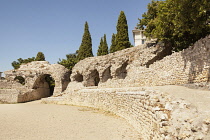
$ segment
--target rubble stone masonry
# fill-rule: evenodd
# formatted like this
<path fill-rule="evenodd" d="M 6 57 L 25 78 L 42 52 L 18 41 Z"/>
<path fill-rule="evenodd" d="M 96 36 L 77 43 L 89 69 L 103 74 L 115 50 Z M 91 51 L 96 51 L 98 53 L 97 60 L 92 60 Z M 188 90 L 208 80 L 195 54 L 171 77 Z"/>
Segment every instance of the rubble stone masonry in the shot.
<path fill-rule="evenodd" d="M 67 104 L 85 106 L 97 108 L 112 112 L 128 121 L 141 135 L 143 139 L 148 140 L 210 140 L 210 113 L 203 112 L 189 102 L 185 100 L 159 91 L 143 88 L 143 86 L 148 86 L 175 85 L 193 83 L 200 83 L 209 84 L 210 80 L 210 36 L 208 36 L 198 41 L 192 46 L 187 49 L 180 52 L 169 53 L 166 47 L 164 48 L 156 46 L 148 48 L 144 45 L 137 47 L 133 47 L 103 56 L 93 57 L 87 58 L 79 62 L 74 67 L 71 76 L 67 75 L 70 73 L 64 67 L 57 64 L 51 65 L 47 62 L 33 62 L 22 66 L 15 72 L 12 70 L 5 73 L 8 84 L 5 85 L 4 81 L 0 81 L 0 102 L 3 94 L 6 101 L 11 99 L 6 97 L 4 93 L 9 94 L 9 90 L 20 97 L 24 101 L 31 99 L 37 99 L 36 94 L 44 93 L 43 88 L 47 89 L 43 76 L 49 73 L 55 80 L 56 90 L 52 97 L 42 99 L 42 102 L 47 103 Z M 14 77 L 19 75 L 23 76 L 26 80 L 26 86 L 18 86 L 23 90 L 13 91 L 17 84 L 12 84 Z M 69 76 L 71 81 L 69 84 Z M 4 87 L 8 90 L 5 91 Z"/>

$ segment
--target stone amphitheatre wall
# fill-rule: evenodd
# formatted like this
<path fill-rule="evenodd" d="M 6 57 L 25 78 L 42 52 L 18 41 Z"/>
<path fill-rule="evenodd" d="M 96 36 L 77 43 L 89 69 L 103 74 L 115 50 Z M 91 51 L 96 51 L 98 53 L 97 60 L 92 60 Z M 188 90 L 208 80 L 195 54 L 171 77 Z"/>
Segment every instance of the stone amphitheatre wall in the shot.
<path fill-rule="evenodd" d="M 200 112 L 193 106 L 188 102 L 187 102 L 182 99 L 177 99 L 165 93 L 158 91 L 154 91 L 146 89 L 134 87 L 132 88 L 85 88 L 79 83 L 71 83 L 71 88 L 64 92 L 64 95 L 59 97 L 51 97 L 43 99 L 42 100 L 43 103 L 65 104 L 74 105 L 85 106 L 90 107 L 97 108 L 111 112 L 123 118 L 128 122 L 139 132 L 142 139 L 147 140 L 184 140 L 184 139 L 188 140 L 192 139 L 199 140 L 208 140 L 210 137 L 209 129 L 210 131 L 210 120 L 209 116 L 204 114 Z"/>
<path fill-rule="evenodd" d="M 145 90 L 137 87 L 146 86 L 167 85 L 171 85 L 191 83 L 209 83 L 210 63 L 210 36 L 200 40 L 189 48 L 181 52 L 175 52 L 170 55 L 163 49 L 156 47 L 147 48 L 143 46 L 126 49 L 109 55 L 85 59 L 76 64 L 72 71 L 71 82 L 61 96 L 43 99 L 43 102 L 48 103 L 69 104 L 92 107 L 101 109 L 112 112 L 126 119 L 141 135 L 145 140 L 149 139 L 158 140 L 194 139 L 199 140 L 206 140 L 210 139 L 210 120 L 209 115 L 204 112 L 200 112 L 197 108 L 184 100 L 169 96 L 169 94 L 156 91 Z"/>
<path fill-rule="evenodd" d="M 54 65 L 50 67 L 44 62 L 35 63 L 35 62 L 22 66 L 17 72 L 10 71 L 6 73 L 8 79 L 14 80 L 14 76 L 20 75 L 25 76 L 28 82 L 26 85 L 27 89 L 32 89 L 37 80 L 42 76 L 49 73 L 55 80 L 59 90 L 54 96 L 43 100 L 43 102 L 49 103 L 70 104 L 97 108 L 112 112 L 126 119 L 141 135 L 146 140 L 151 139 L 156 140 L 195 139 L 199 140 L 203 139 L 206 140 L 210 139 L 210 116 L 198 110 L 189 103 L 183 100 L 174 98 L 166 93 L 163 93 L 156 91 L 145 90 L 139 87 L 144 86 L 167 85 L 174 84 L 197 83 L 208 83 L 210 79 L 210 36 L 205 38 L 198 41 L 191 47 L 181 52 L 176 52 L 171 55 L 168 55 L 168 50 L 157 47 L 146 48 L 146 46 L 135 47 L 116 52 L 105 56 L 95 57 L 85 59 L 76 64 L 72 71 L 71 77 L 71 81 L 68 85 L 68 75 L 62 67 L 56 69 Z M 21 97 L 23 99 L 30 99 L 31 91 L 25 92 L 27 96 Z"/>
<path fill-rule="evenodd" d="M 198 41 L 192 46 L 187 49 L 180 52 L 175 52 L 171 55 L 168 55 L 166 50 L 155 47 L 147 48 L 143 46 L 128 49 L 104 56 L 96 57 L 92 58 L 88 58 L 77 63 L 73 70 L 71 77 L 72 81 L 82 82 L 84 86 L 114 87 L 124 87 L 147 86 L 162 85 L 179 84 L 209 82 L 210 80 L 210 36 L 207 37 Z"/>
<path fill-rule="evenodd" d="M 210 36 L 200 40 L 194 44 L 194 45 L 187 49 L 181 52 L 177 52 L 172 54 L 172 55 L 165 57 L 165 58 L 150 65 L 149 68 L 142 68 L 140 71 L 137 67 L 137 69 L 134 68 L 135 74 L 138 75 L 135 79 L 139 79 L 139 84 L 142 85 L 166 85 L 168 84 L 173 85 L 177 84 L 196 83 L 208 83 L 210 80 Z"/>
<path fill-rule="evenodd" d="M 0 102 L 5 102 L 16 103 L 18 99 L 18 95 L 20 94 L 20 90 L 23 90 L 24 88 L 21 84 L 15 81 L 0 80 Z"/>
<path fill-rule="evenodd" d="M 5 78 L 9 81 L 14 81 L 15 77 L 18 76 L 23 76 L 21 77 L 25 78 L 25 87 L 29 89 L 33 89 L 36 88 L 38 83 L 36 81 L 41 79 L 47 75 L 50 75 L 55 81 L 55 85 L 54 94 L 59 94 L 66 89 L 67 86 L 70 80 L 69 77 L 69 72 L 66 68 L 61 65 L 57 64 L 49 64 L 49 62 L 45 61 L 35 61 L 33 62 L 21 65 L 19 69 L 15 70 L 11 70 L 4 72 L 5 74 Z"/>
<path fill-rule="evenodd" d="M 55 95 L 59 94 L 66 89 L 68 84 L 70 80 L 70 72 L 63 66 L 58 64 L 54 64 L 50 65 L 49 62 L 45 61 L 35 61 L 33 62 L 21 65 L 19 69 L 15 70 L 10 70 L 5 72 L 4 71 L 6 80 L 0 80 L 0 101 L 5 102 L 11 103 L 24 102 L 31 101 L 51 96 L 50 89 L 48 84 L 46 80 L 46 76 L 51 76 L 55 81 L 55 86 L 54 90 L 53 95 Z M 15 77 L 20 76 L 25 79 L 25 84 L 23 85 L 15 81 Z"/>

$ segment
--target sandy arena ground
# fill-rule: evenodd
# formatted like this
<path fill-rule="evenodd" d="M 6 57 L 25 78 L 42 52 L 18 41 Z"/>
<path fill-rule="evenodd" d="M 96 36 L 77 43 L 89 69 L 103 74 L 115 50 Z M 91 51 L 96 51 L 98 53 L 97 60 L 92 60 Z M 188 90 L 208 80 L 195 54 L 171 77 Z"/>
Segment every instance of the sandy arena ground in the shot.
<path fill-rule="evenodd" d="M 139 140 L 139 134 L 127 123 L 122 119 L 118 117 L 108 113 L 88 108 L 71 106 L 60 105 L 44 104 L 40 104 L 40 101 L 33 102 L 20 104 L 0 104 L 0 140 Z"/>

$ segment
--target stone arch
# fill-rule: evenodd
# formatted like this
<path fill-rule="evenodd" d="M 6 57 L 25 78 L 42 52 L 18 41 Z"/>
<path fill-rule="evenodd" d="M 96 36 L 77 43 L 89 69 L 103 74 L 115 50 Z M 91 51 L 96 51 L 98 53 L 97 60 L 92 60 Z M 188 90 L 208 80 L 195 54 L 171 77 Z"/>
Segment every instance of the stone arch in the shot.
<path fill-rule="evenodd" d="M 116 68 L 116 77 L 119 79 L 125 79 L 126 75 L 127 77 L 127 72 L 126 67 L 127 69 L 128 62 L 124 62 L 121 67 L 120 66 L 117 70 Z"/>
<path fill-rule="evenodd" d="M 35 81 L 33 85 L 32 89 L 34 89 L 34 92 L 32 93 L 36 93 L 37 98 L 40 98 L 52 96 L 53 94 L 54 89 L 55 85 L 55 81 L 53 77 L 49 74 L 43 74 L 39 76 L 38 76 Z M 54 84 L 53 88 L 51 85 L 51 84 L 53 85 Z"/>
<path fill-rule="evenodd" d="M 96 70 L 92 70 L 88 77 L 87 84 L 87 86 L 98 86 L 98 85 L 100 81 L 99 72 L 95 69 Z"/>
<path fill-rule="evenodd" d="M 75 76 L 73 77 L 75 81 L 79 82 L 83 82 L 83 75 L 79 73 L 75 74 L 77 75 L 73 75 Z"/>
<path fill-rule="evenodd" d="M 111 69 L 110 71 L 111 66 L 107 67 L 109 68 L 106 68 L 102 74 L 102 82 L 106 82 L 107 80 L 112 78 L 111 73 Z"/>

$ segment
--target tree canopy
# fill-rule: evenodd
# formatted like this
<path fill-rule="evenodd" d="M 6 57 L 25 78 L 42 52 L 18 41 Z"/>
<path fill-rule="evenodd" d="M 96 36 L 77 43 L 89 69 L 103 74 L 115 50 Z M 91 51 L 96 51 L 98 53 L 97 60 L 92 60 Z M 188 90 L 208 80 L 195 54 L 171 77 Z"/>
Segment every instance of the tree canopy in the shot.
<path fill-rule="evenodd" d="M 93 56 L 92 49 L 92 42 L 91 35 L 90 35 L 88 23 L 86 22 L 85 24 L 84 33 L 83 35 L 82 42 L 78 51 L 77 59 L 80 60 L 82 60 L 88 57 L 92 57 Z"/>
<path fill-rule="evenodd" d="M 106 39 L 106 35 L 105 33 L 103 38 L 101 38 L 100 44 L 98 48 L 97 56 L 107 55 L 108 53 L 108 45 Z"/>
<path fill-rule="evenodd" d="M 58 64 L 60 64 L 64 66 L 66 68 L 70 70 L 70 74 L 72 71 L 72 69 L 77 62 L 77 57 L 76 59 L 77 54 L 75 53 L 73 54 L 68 54 L 66 55 L 66 59 L 59 60 Z"/>
<path fill-rule="evenodd" d="M 118 19 L 117 27 L 115 28 L 117 28 L 116 41 L 116 48 L 115 52 L 116 51 L 124 49 L 131 47 L 131 45 L 129 41 L 128 30 L 127 20 L 124 12 L 122 11 L 121 11 L 119 16 Z"/>
<path fill-rule="evenodd" d="M 24 59 L 20 58 L 16 60 L 18 61 L 14 61 L 13 60 L 12 65 L 14 69 L 18 69 L 19 68 L 21 64 L 25 63 L 29 63 L 30 62 L 35 61 L 35 57 L 33 57 L 31 58 Z"/>
<path fill-rule="evenodd" d="M 45 61 L 45 57 L 43 53 L 42 52 L 38 52 L 36 58 L 34 57 L 29 58 L 25 59 L 20 58 L 18 59 L 16 60 L 18 61 L 13 61 L 12 64 L 13 68 L 16 69 L 20 68 L 21 63 L 22 64 L 24 64 L 34 61 Z"/>
<path fill-rule="evenodd" d="M 141 29 L 145 29 L 145 36 L 152 38 L 156 38 L 160 41 L 166 42 L 170 42 L 172 46 L 175 51 L 179 51 L 188 47 L 196 41 L 204 37 L 210 33 L 210 23 L 209 25 L 210 17 L 210 0 L 198 0 L 194 1 L 190 0 L 174 0 L 156 1 L 152 0 L 152 2 L 148 6 L 148 11 L 142 15 L 142 19 L 139 19 L 138 28 Z"/>
<path fill-rule="evenodd" d="M 43 53 L 42 52 L 38 52 L 36 57 L 35 60 L 36 61 L 45 61 L 45 57 Z"/>

